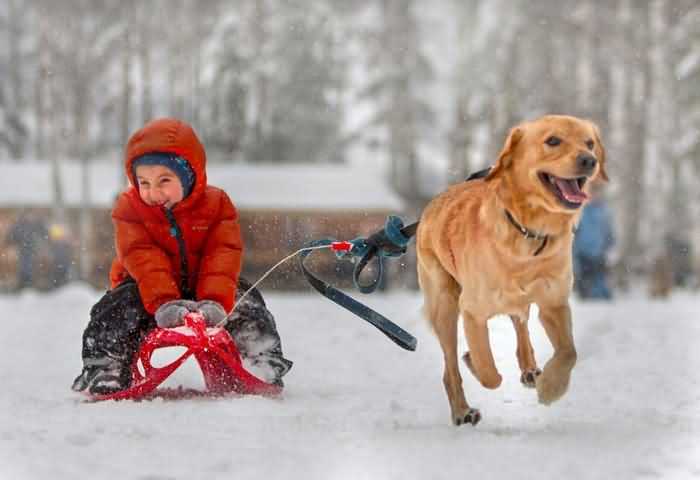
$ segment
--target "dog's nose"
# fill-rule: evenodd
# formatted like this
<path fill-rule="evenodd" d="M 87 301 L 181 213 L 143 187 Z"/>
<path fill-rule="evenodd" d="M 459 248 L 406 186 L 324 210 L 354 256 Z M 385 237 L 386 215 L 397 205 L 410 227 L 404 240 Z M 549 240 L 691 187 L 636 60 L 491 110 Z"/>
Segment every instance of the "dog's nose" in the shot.
<path fill-rule="evenodd" d="M 597 159 L 593 156 L 589 154 L 585 153 L 580 153 L 576 158 L 576 163 L 579 171 L 584 174 L 592 172 L 595 168 L 597 163 Z"/>

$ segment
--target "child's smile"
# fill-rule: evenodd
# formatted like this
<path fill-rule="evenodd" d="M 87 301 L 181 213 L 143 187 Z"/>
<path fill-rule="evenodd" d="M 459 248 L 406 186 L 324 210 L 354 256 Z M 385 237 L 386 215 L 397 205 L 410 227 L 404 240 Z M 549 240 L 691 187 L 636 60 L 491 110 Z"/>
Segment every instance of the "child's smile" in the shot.
<path fill-rule="evenodd" d="M 166 208 L 171 208 L 183 199 L 183 187 L 177 175 L 170 169 L 162 165 L 141 165 L 136 167 L 135 174 L 138 188 L 141 199 L 147 204 L 151 206 L 163 206 Z"/>

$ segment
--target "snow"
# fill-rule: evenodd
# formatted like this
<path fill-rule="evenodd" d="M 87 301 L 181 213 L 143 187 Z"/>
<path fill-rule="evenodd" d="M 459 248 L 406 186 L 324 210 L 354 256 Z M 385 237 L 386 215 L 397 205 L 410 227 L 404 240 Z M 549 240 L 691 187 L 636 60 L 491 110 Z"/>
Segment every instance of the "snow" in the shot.
<path fill-rule="evenodd" d="M 683 479 L 700 478 L 700 326 L 698 293 L 677 292 L 668 302 L 652 301 L 634 293 L 609 304 L 572 302 L 579 359 L 568 395 L 550 408 L 537 404 L 535 392 L 521 387 L 515 354 L 515 336 L 509 320 L 497 317 L 490 322 L 493 350 L 504 381 L 499 390 L 485 390 L 462 368 L 468 400 L 484 414 L 479 426 L 452 427 L 442 383 L 441 351 L 420 314 L 421 299 L 417 293 L 401 292 L 360 297 L 364 301 L 418 336 L 417 352 L 404 352 L 369 325 L 318 295 L 265 292 L 268 305 L 276 316 L 286 356 L 295 361 L 282 399 L 243 397 L 165 401 L 86 403 L 68 387 L 80 368 L 80 343 L 88 312 L 101 293 L 76 283 L 52 294 L 26 292 L 18 296 L 0 296 L 0 308 L 5 312 L 0 341 L 4 369 L 0 370 L 0 479 L 141 479 L 401 479 L 512 478 L 564 479 L 643 478 Z M 542 365 L 552 351 L 537 320 L 530 323 L 537 359 Z M 195 367 L 178 373 L 178 383 L 197 386 Z"/>
<path fill-rule="evenodd" d="M 208 183 L 226 190 L 238 208 L 257 209 L 320 211 L 358 209 L 366 211 L 389 210 L 397 212 L 403 210 L 403 202 L 385 181 L 382 169 L 345 165 L 290 165 L 268 164 L 255 165 L 235 163 L 210 163 L 207 167 Z M 53 201 L 52 194 L 53 190 L 50 164 L 45 162 L 25 162 L 3 164 L 3 174 L 0 178 L 0 206 L 49 206 Z M 88 167 L 90 204 L 106 208 L 111 207 L 117 194 L 124 186 L 120 164 L 116 162 L 91 162 Z M 81 180 L 82 168 L 78 162 L 62 161 L 60 165 L 63 193 L 67 205 L 74 206 L 80 205 L 84 200 Z"/>

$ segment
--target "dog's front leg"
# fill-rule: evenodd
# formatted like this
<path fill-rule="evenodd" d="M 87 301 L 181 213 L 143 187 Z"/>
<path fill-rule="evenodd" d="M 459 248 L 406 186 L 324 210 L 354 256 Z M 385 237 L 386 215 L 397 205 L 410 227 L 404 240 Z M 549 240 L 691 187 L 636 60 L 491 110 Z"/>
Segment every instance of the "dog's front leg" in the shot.
<path fill-rule="evenodd" d="M 445 368 L 444 370 L 443 381 L 450 405 L 453 424 L 458 426 L 464 424 L 468 424 L 476 425 L 481 418 L 480 412 L 476 409 L 470 407 L 467 402 L 464 393 L 461 376 L 459 370 L 457 352 L 457 322 L 455 318 L 455 321 L 438 323 L 434 325 L 435 330 L 443 351 Z"/>
<path fill-rule="evenodd" d="M 526 387 L 534 389 L 537 376 L 541 375 L 541 371 L 537 366 L 533 348 L 530 339 L 528 327 L 529 307 L 519 315 L 510 315 L 517 337 L 517 345 L 516 354 L 521 372 L 520 382 Z"/>
<path fill-rule="evenodd" d="M 547 362 L 541 375 L 536 378 L 536 387 L 540 403 L 549 404 L 559 399 L 565 394 L 569 384 L 571 372 L 576 362 L 577 356 L 573 339 L 571 316 L 571 311 L 568 302 L 562 305 L 555 306 L 539 305 L 541 322 L 554 349 L 554 353 L 551 359 Z"/>
<path fill-rule="evenodd" d="M 494 389 L 501 385 L 502 378 L 497 369 L 495 363 L 491 349 L 488 328 L 485 320 L 483 321 L 478 320 L 473 316 L 467 312 L 463 311 L 464 330 L 468 345 L 469 351 L 464 358 L 465 362 L 470 370 L 484 387 Z"/>

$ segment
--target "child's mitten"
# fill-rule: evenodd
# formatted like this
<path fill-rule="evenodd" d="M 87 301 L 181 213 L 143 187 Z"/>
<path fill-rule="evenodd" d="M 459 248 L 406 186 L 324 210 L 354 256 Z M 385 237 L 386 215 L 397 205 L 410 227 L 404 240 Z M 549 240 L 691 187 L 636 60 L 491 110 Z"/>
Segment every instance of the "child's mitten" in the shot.
<path fill-rule="evenodd" d="M 197 302 L 193 301 L 180 299 L 167 302 L 159 307 L 155 313 L 155 319 L 158 326 L 162 328 L 170 328 L 182 325 L 184 324 L 184 316 L 190 312 L 194 312 L 198 311 Z"/>
<path fill-rule="evenodd" d="M 222 306 L 219 303 L 212 300 L 203 300 L 198 302 L 196 307 L 205 318 L 208 326 L 215 326 L 219 323 L 226 317 L 226 313 Z"/>

